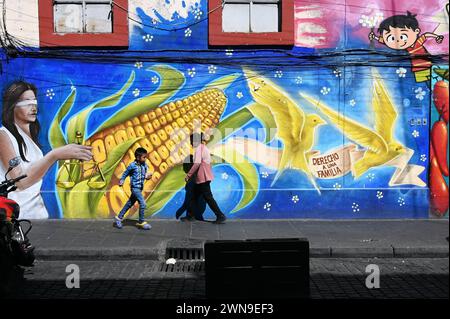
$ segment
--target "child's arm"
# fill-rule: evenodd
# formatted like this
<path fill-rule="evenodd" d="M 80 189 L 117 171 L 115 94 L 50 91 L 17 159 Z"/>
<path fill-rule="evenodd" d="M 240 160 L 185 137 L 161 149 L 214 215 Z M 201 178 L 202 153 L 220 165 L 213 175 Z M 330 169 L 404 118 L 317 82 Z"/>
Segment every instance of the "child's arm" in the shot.
<path fill-rule="evenodd" d="M 124 172 L 122 176 L 119 181 L 119 186 L 123 186 L 125 180 L 127 176 L 131 173 L 132 167 L 132 165 L 129 165 Z"/>
<path fill-rule="evenodd" d="M 444 38 L 444 36 L 435 34 L 431 32 L 426 32 L 428 33 L 424 33 L 423 36 L 425 36 L 427 38 L 433 38 L 435 39 L 437 43 L 442 43 L 442 42 Z"/>
<path fill-rule="evenodd" d="M 381 43 L 384 43 L 383 38 L 381 37 L 376 36 L 374 32 L 372 31 L 371 31 L 368 36 L 369 40 L 371 41 L 375 40 Z"/>
<path fill-rule="evenodd" d="M 145 179 L 148 180 L 150 180 L 153 174 L 152 172 L 148 172 L 149 173 L 146 173 Z M 146 163 L 146 167 L 147 171 L 148 171 L 148 166 Z"/>

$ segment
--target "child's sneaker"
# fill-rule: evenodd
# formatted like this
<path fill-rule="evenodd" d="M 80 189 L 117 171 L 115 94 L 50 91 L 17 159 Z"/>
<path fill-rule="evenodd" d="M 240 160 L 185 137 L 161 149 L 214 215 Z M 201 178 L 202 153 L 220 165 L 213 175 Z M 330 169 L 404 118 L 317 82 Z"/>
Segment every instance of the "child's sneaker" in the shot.
<path fill-rule="evenodd" d="M 119 229 L 122 229 L 123 228 L 122 219 L 121 219 L 117 217 L 115 217 L 114 221 L 113 226 Z"/>
<path fill-rule="evenodd" d="M 145 230 L 149 230 L 151 229 L 151 225 L 146 222 L 141 222 L 143 223 L 138 223 L 136 224 L 137 228 L 139 228 Z"/>

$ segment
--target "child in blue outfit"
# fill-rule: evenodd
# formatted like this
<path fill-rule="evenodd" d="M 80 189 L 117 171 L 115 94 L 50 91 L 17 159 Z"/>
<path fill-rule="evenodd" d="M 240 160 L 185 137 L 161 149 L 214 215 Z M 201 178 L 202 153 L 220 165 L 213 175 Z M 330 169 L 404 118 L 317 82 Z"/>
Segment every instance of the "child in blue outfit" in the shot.
<path fill-rule="evenodd" d="M 135 203 L 137 200 L 139 203 L 139 220 L 136 226 L 142 229 L 147 230 L 151 229 L 151 225 L 144 221 L 144 216 L 146 205 L 142 192 L 145 180 L 149 180 L 153 174 L 147 173 L 148 167 L 145 161 L 148 155 L 146 149 L 141 147 L 136 149 L 135 154 L 135 161 L 129 165 L 123 174 L 119 182 L 119 186 L 122 187 L 127 176 L 130 176 L 131 195 L 129 199 L 116 218 L 115 216 L 114 226 L 120 229 L 123 227 L 122 222 L 126 213 Z"/>

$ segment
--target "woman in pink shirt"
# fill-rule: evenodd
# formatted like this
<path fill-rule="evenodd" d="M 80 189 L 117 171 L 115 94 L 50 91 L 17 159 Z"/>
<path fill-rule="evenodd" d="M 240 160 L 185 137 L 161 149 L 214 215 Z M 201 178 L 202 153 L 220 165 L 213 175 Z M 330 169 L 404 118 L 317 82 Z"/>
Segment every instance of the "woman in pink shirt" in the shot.
<path fill-rule="evenodd" d="M 225 223 L 226 218 L 220 209 L 213 196 L 211 191 L 210 184 L 214 177 L 211 166 L 211 159 L 210 152 L 206 145 L 203 133 L 195 133 L 190 136 L 191 145 L 195 149 L 194 156 L 194 162 L 192 167 L 185 177 L 185 181 L 188 182 L 195 174 L 195 182 L 194 193 L 188 207 L 188 216 L 182 220 L 194 220 L 194 210 L 196 201 L 202 196 L 216 216 L 216 221 L 213 223 Z"/>

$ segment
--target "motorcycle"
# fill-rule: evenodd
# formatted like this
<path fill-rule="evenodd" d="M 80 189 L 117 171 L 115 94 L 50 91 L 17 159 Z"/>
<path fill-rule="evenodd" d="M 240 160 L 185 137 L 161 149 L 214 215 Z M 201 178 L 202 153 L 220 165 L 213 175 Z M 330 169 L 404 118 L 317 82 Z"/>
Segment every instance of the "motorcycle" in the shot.
<path fill-rule="evenodd" d="M 20 211 L 19 205 L 14 201 L 8 198 L 8 194 L 17 189 L 16 183 L 28 176 L 23 175 L 13 179 L 8 179 L 7 174 L 14 168 L 20 164 L 20 158 L 14 158 L 9 161 L 9 167 L 5 175 L 5 180 L 0 183 L 0 288 L 8 286 L 8 282 L 12 279 L 11 275 L 18 266 L 31 267 L 35 261 L 34 248 L 31 244 L 27 236 L 32 227 L 31 221 L 24 219 L 19 219 Z M 25 231 L 21 224 L 27 224 L 28 226 Z"/>

